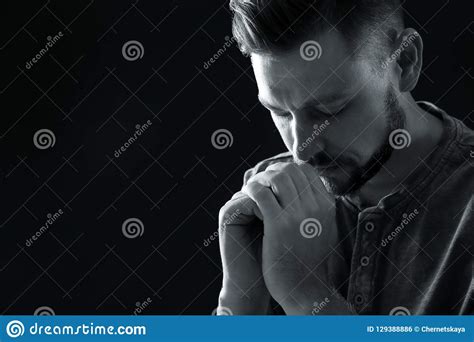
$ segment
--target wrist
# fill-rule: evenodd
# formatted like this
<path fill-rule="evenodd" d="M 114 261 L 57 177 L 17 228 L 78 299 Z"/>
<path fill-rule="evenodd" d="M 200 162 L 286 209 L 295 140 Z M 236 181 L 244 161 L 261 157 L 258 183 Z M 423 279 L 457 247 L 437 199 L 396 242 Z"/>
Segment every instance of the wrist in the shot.
<path fill-rule="evenodd" d="M 320 281 L 312 282 L 306 279 L 289 293 L 286 297 L 281 299 L 279 303 L 282 307 L 287 315 L 357 315 L 357 313 L 349 302 L 336 290 L 330 286 L 328 288 L 324 285 L 320 286 Z"/>
<path fill-rule="evenodd" d="M 259 296 L 255 296 L 255 293 L 249 295 L 221 290 L 219 298 L 219 305 L 216 311 L 217 315 L 265 315 L 269 312 L 270 306 L 270 296 L 267 292 L 265 293 L 261 292 Z"/>

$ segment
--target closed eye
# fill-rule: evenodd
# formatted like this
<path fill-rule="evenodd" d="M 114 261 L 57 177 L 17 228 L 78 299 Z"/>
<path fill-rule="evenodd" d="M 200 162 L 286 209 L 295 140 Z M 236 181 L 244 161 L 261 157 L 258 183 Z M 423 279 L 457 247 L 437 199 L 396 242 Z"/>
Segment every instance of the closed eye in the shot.
<path fill-rule="evenodd" d="M 341 105 L 338 109 L 332 110 L 328 110 L 328 108 L 327 107 L 325 111 L 321 111 L 326 115 L 333 116 L 341 114 L 348 106 L 348 104 L 352 101 L 350 100 L 343 103 Z"/>

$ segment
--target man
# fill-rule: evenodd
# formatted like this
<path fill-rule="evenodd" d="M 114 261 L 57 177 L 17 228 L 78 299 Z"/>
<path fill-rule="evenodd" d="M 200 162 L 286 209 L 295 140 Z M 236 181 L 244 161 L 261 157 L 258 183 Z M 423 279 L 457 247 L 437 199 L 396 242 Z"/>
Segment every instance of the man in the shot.
<path fill-rule="evenodd" d="M 294 0 L 230 0 L 233 15 L 233 33 L 242 52 L 250 57 L 258 87 L 258 99 L 268 110 L 289 152 L 265 160 L 246 172 L 243 186 L 219 212 L 220 244 L 224 275 L 217 314 L 271 314 L 282 308 L 284 313 L 294 315 L 329 314 L 473 314 L 473 248 L 474 132 L 432 104 L 415 101 L 410 93 L 415 87 L 421 72 L 423 46 L 422 37 L 413 29 L 404 27 L 401 5 L 397 0 L 324 1 Z"/>

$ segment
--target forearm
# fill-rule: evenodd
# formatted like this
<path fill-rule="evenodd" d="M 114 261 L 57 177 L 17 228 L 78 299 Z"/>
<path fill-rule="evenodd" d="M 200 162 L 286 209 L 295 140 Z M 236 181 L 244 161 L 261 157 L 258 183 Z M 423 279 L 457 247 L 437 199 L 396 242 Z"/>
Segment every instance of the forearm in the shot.
<path fill-rule="evenodd" d="M 334 289 L 329 289 L 325 286 L 321 286 L 321 283 L 317 280 L 313 281 L 310 276 L 285 296 L 286 297 L 279 300 L 279 303 L 282 307 L 287 315 L 357 315 L 357 313 L 348 301 Z"/>
<path fill-rule="evenodd" d="M 269 292 L 253 293 L 251 292 L 245 295 L 241 294 L 237 291 L 230 292 L 222 288 L 219 298 L 219 306 L 216 314 L 233 315 L 266 315 L 271 312 L 270 297 Z"/>

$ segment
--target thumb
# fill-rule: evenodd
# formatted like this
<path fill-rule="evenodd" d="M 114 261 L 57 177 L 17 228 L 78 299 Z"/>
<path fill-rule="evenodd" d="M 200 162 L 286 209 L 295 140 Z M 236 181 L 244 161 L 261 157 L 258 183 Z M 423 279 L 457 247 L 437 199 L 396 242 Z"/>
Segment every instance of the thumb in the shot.
<path fill-rule="evenodd" d="M 241 207 L 246 215 L 251 215 L 255 216 L 262 221 L 263 221 L 263 216 L 257 204 L 246 194 L 241 191 L 238 191 L 232 196 L 231 201 L 236 201 L 236 205 L 238 202 L 238 206 Z"/>

